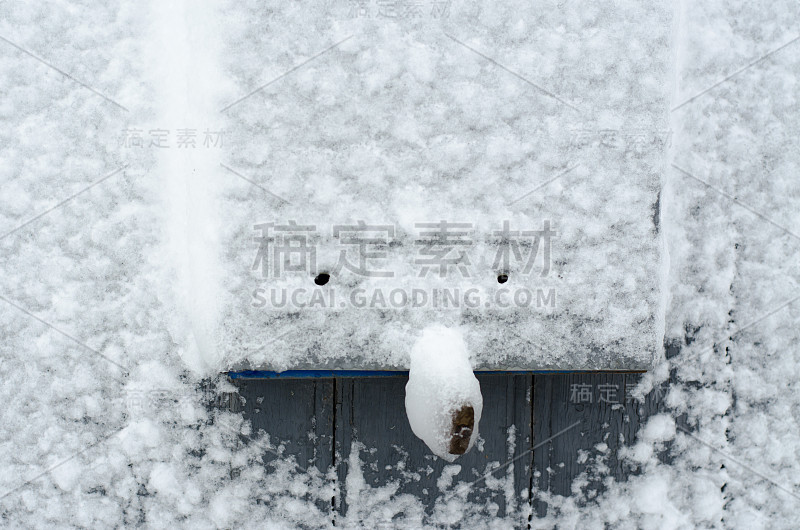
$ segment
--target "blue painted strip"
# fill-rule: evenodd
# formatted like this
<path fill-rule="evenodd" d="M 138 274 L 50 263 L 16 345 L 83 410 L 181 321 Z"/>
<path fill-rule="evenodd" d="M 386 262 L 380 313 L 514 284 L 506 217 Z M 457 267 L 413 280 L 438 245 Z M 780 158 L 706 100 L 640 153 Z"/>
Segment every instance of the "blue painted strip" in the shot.
<path fill-rule="evenodd" d="M 239 371 L 227 372 L 228 377 L 232 379 L 290 379 L 313 378 L 362 378 L 385 377 L 408 377 L 408 371 L 353 370 L 289 370 L 281 372 L 258 370 Z M 475 375 L 532 375 L 588 373 L 644 373 L 636 371 L 625 371 L 605 372 L 570 370 L 563 371 L 533 370 L 531 371 L 475 371 Z"/>
<path fill-rule="evenodd" d="M 317 378 L 350 377 L 389 377 L 408 376 L 408 371 L 378 371 L 356 370 L 289 370 L 281 372 L 258 370 L 244 370 L 246 371 L 228 372 L 227 375 L 232 379 L 270 379 Z"/>

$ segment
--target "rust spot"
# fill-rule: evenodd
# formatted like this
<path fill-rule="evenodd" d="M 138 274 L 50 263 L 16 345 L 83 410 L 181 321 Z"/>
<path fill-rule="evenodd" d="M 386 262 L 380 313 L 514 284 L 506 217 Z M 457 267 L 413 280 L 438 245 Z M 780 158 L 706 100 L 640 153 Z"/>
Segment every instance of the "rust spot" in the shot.
<path fill-rule="evenodd" d="M 472 406 L 465 405 L 453 413 L 452 420 L 451 437 L 449 449 L 449 454 L 460 455 L 464 454 L 467 450 L 474 427 L 474 410 Z"/>

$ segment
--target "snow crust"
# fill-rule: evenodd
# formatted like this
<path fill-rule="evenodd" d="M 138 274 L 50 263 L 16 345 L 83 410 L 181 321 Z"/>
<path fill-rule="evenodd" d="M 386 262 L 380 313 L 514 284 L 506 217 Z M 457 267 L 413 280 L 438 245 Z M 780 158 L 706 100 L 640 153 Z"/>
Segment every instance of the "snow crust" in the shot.
<path fill-rule="evenodd" d="M 454 461 L 458 456 L 449 453 L 453 413 L 466 405 L 474 409 L 474 427 L 469 440 L 468 451 L 472 448 L 479 434 L 479 426 L 483 405 L 479 382 L 474 375 L 463 335 L 459 330 L 447 328 L 441 325 L 433 325 L 424 329 L 411 351 L 410 369 L 405 398 L 408 420 L 415 435 L 425 442 L 434 454 L 450 462 Z"/>
<path fill-rule="evenodd" d="M 448 22 L 347 20 L 348 4 L 245 3 L 200 12 L 205 25 L 229 36 L 220 66 L 235 78 L 218 92 L 232 100 L 354 31 L 335 59 L 288 79 L 288 90 L 271 88 L 271 106 L 240 108 L 228 119 L 245 122 L 227 160 L 252 176 L 277 175 L 275 193 L 293 191 L 284 168 L 318 167 L 317 150 L 336 148 L 346 132 L 354 145 L 367 132 L 373 116 L 412 146 L 438 126 L 448 131 L 450 100 L 477 126 L 475 137 L 494 132 L 494 144 L 450 143 L 450 136 L 413 154 L 451 170 L 507 165 L 515 182 L 527 179 L 521 130 L 543 130 L 568 145 L 567 130 L 548 118 L 564 110 L 527 84 L 485 64 L 440 32 L 444 30 L 584 109 L 609 109 L 589 116 L 658 115 L 694 96 L 707 92 L 668 115 L 673 134 L 667 156 L 652 152 L 666 169 L 618 187 L 612 169 L 619 160 L 593 146 L 581 160 L 586 179 L 554 181 L 547 199 L 534 194 L 532 209 L 572 212 L 592 242 L 620 217 L 641 247 L 631 256 L 621 228 L 614 259 L 572 261 L 603 284 L 611 275 L 639 267 L 630 296 L 644 297 L 640 315 L 649 315 L 659 298 L 652 250 L 658 243 L 640 216 L 667 176 L 660 202 L 660 225 L 669 251 L 666 340 L 681 347 L 677 356 L 661 361 L 637 389 L 643 396 L 660 384 L 668 384 L 663 413 L 651 419 L 622 456 L 640 473 L 618 483 L 603 464 L 607 454 L 601 446 L 586 457 L 591 464 L 568 498 L 534 490 L 533 496 L 548 503 L 548 516 L 532 519 L 532 527 L 603 528 L 795 528 L 800 487 L 800 276 L 797 233 L 799 191 L 796 3 L 454 3 Z M 332 527 L 328 506 L 337 492 L 332 472 L 287 457 L 263 464 L 263 454 L 281 451 L 281 441 L 254 431 L 239 415 L 207 408 L 204 388 L 214 397 L 234 390 L 210 374 L 220 360 L 195 351 L 185 303 L 175 295 L 179 274 L 164 267 L 179 210 L 164 199 L 178 177 L 164 172 L 157 152 L 123 150 L 118 143 L 119 131 L 159 123 L 161 81 L 150 61 L 159 43 L 151 40 L 154 5 L 51 2 L 46 7 L 22 1 L 0 2 L 0 34 L 124 106 L 127 112 L 10 45 L 0 41 L 0 226 L 4 235 L 127 164 L 131 165 L 0 240 L 0 516 L 4 527 Z M 397 493 L 397 484 L 369 485 L 357 474 L 368 450 L 355 445 L 343 456 L 350 463 L 346 494 L 353 509 L 342 525 L 420 528 L 445 524 L 498 529 L 527 524 L 526 498 L 505 518 L 497 517 L 497 506 L 458 495 L 463 482 L 453 467 L 441 474 L 442 490 L 428 513 L 420 499 Z M 250 215 L 256 189 L 221 170 L 220 241 L 252 245 L 251 218 L 272 219 L 286 207 L 264 202 L 262 215 Z M 431 129 L 383 87 L 410 63 L 424 83 L 462 82 L 447 89 L 418 93 Z M 304 316 L 303 327 L 385 351 L 370 331 L 381 314 L 363 315 L 350 340 L 332 315 Z M 213 322 L 230 322 L 231 332 L 211 331 L 216 340 L 241 337 L 248 355 L 265 343 L 256 334 L 238 333 L 251 321 L 231 305 Z M 631 322 L 615 300 L 590 290 L 584 301 L 575 296 L 585 314 L 614 314 L 617 332 Z M 249 291 L 240 252 L 216 257 L 228 292 Z M 536 149 L 543 179 L 566 164 L 555 140 Z M 338 182 L 328 173 L 304 171 L 298 203 Z M 388 193 L 359 183 L 327 204 L 379 200 Z M 294 363 L 293 343 L 276 340 L 276 367 Z M 373 146 L 352 147 L 356 167 L 372 167 Z M 391 339 L 410 345 L 410 332 L 426 325 L 388 327 Z M 464 319 L 469 351 L 492 351 L 469 337 L 469 318 L 459 314 L 445 324 L 460 324 Z M 513 465 L 486 489 L 507 491 Z M 674 76 L 665 78 L 662 51 L 671 45 Z M 454 181 L 442 181 L 443 204 L 457 191 Z M 407 30 L 427 46 L 401 47 Z M 317 144 L 297 143 L 299 132 L 317 134 Z M 413 462 L 393 462 L 414 481 Z M 526 327 L 527 339 L 553 336 Z M 599 495 L 589 486 L 590 477 L 604 483 Z M 532 116 L 547 116 L 545 125 L 537 129 Z M 575 244 L 579 228 L 563 228 Z M 673 162 L 710 186 L 671 167 Z"/>
<path fill-rule="evenodd" d="M 407 369 L 411 336 L 431 322 L 463 327 L 477 369 L 647 369 L 662 355 L 664 316 L 664 242 L 656 217 L 666 164 L 671 9 L 657 2 L 632 10 L 583 2 L 578 6 L 452 4 L 447 19 L 418 18 L 350 17 L 344 3 L 324 7 L 236 5 L 237 36 L 226 41 L 224 69 L 242 95 L 267 86 L 225 110 L 232 136 L 226 164 L 259 186 L 231 174 L 225 175 L 219 215 L 224 219 L 220 243 L 227 294 L 215 341 L 225 357 L 219 368 L 344 368 Z M 323 287 L 314 286 L 315 273 L 334 271 L 341 252 L 331 226 L 359 222 L 393 225 L 396 233 L 379 268 L 396 272 L 393 278 L 366 277 L 344 270 Z M 287 224 L 290 220 L 317 227 L 316 268 L 266 277 L 255 263 L 259 223 Z M 472 224 L 469 278 L 452 266 L 445 277 L 418 274 L 419 224 L 443 220 Z M 474 290 L 481 301 L 477 307 L 393 307 L 388 301 L 375 307 L 339 307 L 360 291 L 389 293 L 397 288 L 408 294 L 415 289 Z M 554 231 L 549 269 L 545 272 L 541 247 L 532 273 L 524 273 L 526 260 L 511 259 L 502 272 L 494 261 L 499 248 L 494 235 L 506 220 L 512 230 L 541 230 L 547 220 Z M 264 308 L 252 294 L 259 289 L 306 290 L 305 298 L 337 296 L 333 309 Z M 485 306 L 502 289 L 531 289 L 535 303 L 526 308 Z M 497 284 L 498 273 L 508 272 L 508 284 Z M 538 290 L 552 302 L 536 305 Z M 310 29 L 298 36 L 298 24 Z"/>

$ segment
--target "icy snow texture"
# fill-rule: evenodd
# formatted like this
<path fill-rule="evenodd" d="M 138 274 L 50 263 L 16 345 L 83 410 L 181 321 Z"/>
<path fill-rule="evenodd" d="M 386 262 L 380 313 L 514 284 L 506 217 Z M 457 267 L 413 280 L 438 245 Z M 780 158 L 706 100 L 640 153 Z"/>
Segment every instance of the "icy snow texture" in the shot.
<path fill-rule="evenodd" d="M 672 423 L 662 415 L 652 418 L 629 453 L 630 461 L 641 465 L 642 475 L 617 484 L 584 507 L 578 507 L 583 497 L 551 498 L 551 516 L 540 522 L 543 528 L 558 522 L 587 527 L 600 526 L 659 528 L 723 527 L 730 528 L 796 528 L 800 488 L 800 395 L 796 388 L 800 372 L 800 284 L 800 239 L 797 228 L 800 214 L 800 162 L 797 145 L 800 105 L 797 74 L 800 63 L 796 2 L 778 2 L 769 5 L 721 2 L 684 2 L 677 3 L 675 39 L 676 75 L 672 105 L 672 111 L 673 145 L 670 156 L 671 169 L 662 204 L 670 258 L 669 302 L 667 314 L 667 340 L 681 346 L 680 353 L 656 369 L 641 390 L 671 376 L 665 403 Z M 665 440 L 672 440 L 669 466 L 658 459 Z M 693 437 L 680 430 L 673 433 L 672 422 L 692 431 Z"/>
<path fill-rule="evenodd" d="M 424 441 L 434 454 L 450 462 L 458 457 L 449 453 L 453 413 L 466 405 L 474 409 L 474 426 L 467 450 L 472 448 L 479 433 L 478 427 L 482 412 L 483 402 L 479 383 L 473 372 L 462 331 L 435 324 L 425 328 L 411 351 L 409 378 L 406 388 L 405 404 L 409 423 L 415 435 Z"/>
<path fill-rule="evenodd" d="M 6 527 L 323 527 L 332 525 L 324 506 L 336 492 L 329 470 L 304 469 L 287 457 L 263 466 L 263 453 L 280 450 L 280 441 L 250 430 L 238 415 L 206 410 L 197 375 L 186 369 L 187 330 L 174 299 L 175 274 L 164 271 L 166 211 L 162 201 L 165 175 L 153 171 L 153 153 L 120 150 L 115 137 L 125 127 L 156 123 L 153 73 L 144 49 L 153 17 L 141 4 L 60 2 L 41 5 L 8 0 L 0 4 L 0 33 L 129 108 L 128 114 L 4 42 L 0 43 L 0 159 L 0 219 L 5 233 L 130 161 L 132 166 L 0 241 L 0 295 L 67 334 L 61 333 L 0 300 L 0 399 L 0 518 Z M 684 346 L 680 354 L 660 365 L 640 388 L 644 392 L 673 371 L 664 414 L 674 419 L 654 418 L 631 447 L 626 461 L 640 465 L 641 474 L 619 484 L 602 469 L 602 450 L 591 459 L 607 489 L 597 497 L 579 480 L 571 497 L 561 498 L 537 491 L 533 495 L 551 502 L 547 518 L 533 520 L 534 527 L 637 528 L 796 528 L 798 499 L 676 428 L 687 424 L 698 438 L 796 493 L 800 487 L 800 392 L 800 301 L 785 305 L 800 293 L 797 238 L 678 171 L 671 169 L 661 206 L 670 255 L 668 339 Z M 798 71 L 800 42 L 793 43 L 672 113 L 673 145 L 669 160 L 790 230 L 798 225 Z M 673 5 L 629 2 L 606 5 L 594 2 L 529 4 L 487 2 L 474 7 L 453 4 L 451 21 L 429 23 L 433 35 L 439 23 L 455 36 L 477 35 L 499 45 L 524 40 L 528 46 L 507 64 L 574 102 L 588 92 L 626 116 L 639 102 L 587 78 L 587 72 L 619 63 L 618 79 L 649 79 L 651 56 L 634 43 L 650 41 L 652 10 L 671 10 Z M 797 2 L 748 3 L 676 2 L 675 55 L 679 58 L 672 105 L 690 98 L 797 36 Z M 437 525 L 508 528 L 527 520 L 524 513 L 502 521 L 491 516 L 491 508 L 442 491 L 430 515 L 414 496 L 396 494 L 397 484 L 370 485 L 357 481 L 361 447 L 343 456 L 353 463 L 347 493 L 352 510 L 343 525 L 375 527 L 382 523 L 411 528 Z M 277 35 L 290 44 L 275 62 L 274 74 L 319 50 L 329 22 L 312 8 L 274 3 L 258 15 L 232 6 L 209 18 L 233 41 L 242 36 L 241 82 L 272 78 L 261 67 L 273 58 L 250 46 L 257 34 L 267 50 Z M 487 89 L 467 109 L 495 108 L 504 112 L 550 105 L 546 98 L 474 59 L 475 78 L 520 91 L 504 99 Z M 328 114 L 314 103 L 301 109 L 324 121 Z M 243 196 L 255 192 L 222 172 Z M 450 470 L 441 484 L 459 490 Z M 672 463 L 664 464 L 658 454 L 668 447 Z M 271 9 L 273 18 L 265 25 L 262 15 Z M 219 382 L 212 391 L 231 391 Z M 99 355 L 125 366 L 127 373 Z M 262 119 L 250 111 L 251 124 Z"/>
<path fill-rule="evenodd" d="M 227 173 L 218 216 L 224 220 L 220 242 L 228 304 L 222 308 L 215 342 L 226 359 L 218 368 L 407 368 L 409 346 L 428 322 L 463 327 L 477 368 L 594 369 L 648 369 L 662 352 L 664 256 L 657 209 L 666 163 L 670 10 L 656 1 L 627 11 L 617 6 L 585 2 L 569 7 L 537 4 L 453 3 L 446 19 L 347 18 L 348 3 L 320 5 L 253 3 L 234 8 L 239 27 L 226 42 L 225 66 L 242 96 L 267 83 L 266 87 L 228 109 L 231 135 L 227 164 L 261 187 Z M 319 228 L 318 271 L 331 271 L 340 253 L 329 235 L 332 224 L 394 224 L 398 231 L 383 269 L 396 271 L 394 279 L 368 278 L 344 271 L 322 289 L 313 284 L 314 270 L 265 279 L 251 269 L 256 253 L 254 224 L 291 221 Z M 331 291 L 344 301 L 355 289 L 478 289 L 486 301 L 501 287 L 555 290 L 556 308 L 369 309 L 279 310 L 253 306 L 252 292 L 261 287 Z M 443 220 L 474 223 L 471 276 L 466 279 L 453 267 L 446 278 L 418 278 L 416 224 Z M 522 262 L 511 259 L 508 284 L 498 285 L 493 264 L 497 248 L 491 237 L 507 219 L 512 230 L 540 230 L 548 219 L 555 231 L 551 271 L 543 278 L 538 263 L 530 276 L 521 275 Z M 338 42 L 337 46 L 282 78 L 284 73 Z M 468 48 L 475 49 L 503 65 L 498 66 Z"/>

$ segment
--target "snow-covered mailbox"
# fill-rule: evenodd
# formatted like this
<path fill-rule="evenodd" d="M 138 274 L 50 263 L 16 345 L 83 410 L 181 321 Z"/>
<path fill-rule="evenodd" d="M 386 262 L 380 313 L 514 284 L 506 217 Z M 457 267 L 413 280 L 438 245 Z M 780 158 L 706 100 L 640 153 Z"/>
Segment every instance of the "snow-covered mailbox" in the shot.
<path fill-rule="evenodd" d="M 412 350 L 427 328 L 456 330 L 473 370 L 573 371 L 582 370 L 648 370 L 662 353 L 664 255 L 658 210 L 667 144 L 668 29 L 610 19 L 593 21 L 591 33 L 583 32 L 586 13 L 539 13 L 541 27 L 518 25 L 493 33 L 484 29 L 465 34 L 366 24 L 352 37 L 344 30 L 325 52 L 224 111 L 231 121 L 227 170 L 218 183 L 216 251 L 210 254 L 225 276 L 209 276 L 200 288 L 216 309 L 194 315 L 201 353 L 224 370 L 408 370 Z M 251 91 L 241 75 L 241 94 Z"/>

